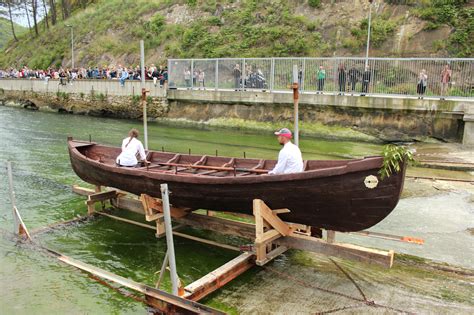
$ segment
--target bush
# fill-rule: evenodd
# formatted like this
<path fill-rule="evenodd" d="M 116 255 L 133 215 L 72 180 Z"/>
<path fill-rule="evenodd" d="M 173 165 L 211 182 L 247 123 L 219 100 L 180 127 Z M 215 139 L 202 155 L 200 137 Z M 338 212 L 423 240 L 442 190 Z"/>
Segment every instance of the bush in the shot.
<path fill-rule="evenodd" d="M 165 17 L 158 13 L 154 15 L 153 16 L 150 21 L 146 23 L 146 26 L 148 30 L 156 34 L 159 34 L 163 28 L 164 25 L 166 24 Z"/>
<path fill-rule="evenodd" d="M 431 21 L 428 21 L 424 27 L 423 26 L 423 30 L 427 30 L 428 31 L 437 29 L 442 25 Z"/>
<path fill-rule="evenodd" d="M 308 0 L 308 5 L 311 7 L 315 8 L 319 8 L 320 6 L 320 0 Z"/>

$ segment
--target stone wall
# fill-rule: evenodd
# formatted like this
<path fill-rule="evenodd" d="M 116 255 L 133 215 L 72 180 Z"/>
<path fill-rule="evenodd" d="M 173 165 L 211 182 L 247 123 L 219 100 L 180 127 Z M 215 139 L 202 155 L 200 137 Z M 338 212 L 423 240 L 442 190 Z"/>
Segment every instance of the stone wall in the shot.
<path fill-rule="evenodd" d="M 0 105 L 13 106 L 20 106 L 28 109 L 66 113 L 106 117 L 137 119 L 142 118 L 142 108 L 140 95 L 128 96 L 106 95 L 98 93 L 94 94 L 79 94 L 60 92 L 52 93 L 25 91 L 0 90 Z M 147 114 L 150 119 L 154 119 L 164 117 L 168 111 L 168 103 L 166 98 L 157 98 L 147 97 Z"/>

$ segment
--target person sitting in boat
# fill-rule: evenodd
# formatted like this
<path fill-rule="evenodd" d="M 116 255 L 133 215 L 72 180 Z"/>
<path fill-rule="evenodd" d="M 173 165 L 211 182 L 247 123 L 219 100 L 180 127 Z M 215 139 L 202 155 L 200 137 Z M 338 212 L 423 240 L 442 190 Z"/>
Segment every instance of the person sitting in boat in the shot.
<path fill-rule="evenodd" d="M 144 148 L 140 140 L 138 140 L 139 133 L 137 129 L 131 129 L 128 134 L 130 136 L 123 140 L 121 147 L 122 151 L 118 157 L 117 156 L 116 162 L 118 166 L 133 167 L 137 166 L 138 162 L 136 155 L 139 153 L 141 159 L 145 164 L 150 163 L 146 160 L 146 156 Z"/>
<path fill-rule="evenodd" d="M 303 170 L 303 162 L 302 155 L 300 149 L 296 145 L 291 142 L 292 134 L 290 130 L 286 128 L 284 128 L 274 133 L 278 137 L 278 141 L 283 147 L 280 151 L 278 157 L 278 161 L 275 167 L 267 174 L 284 174 L 302 172 Z"/>

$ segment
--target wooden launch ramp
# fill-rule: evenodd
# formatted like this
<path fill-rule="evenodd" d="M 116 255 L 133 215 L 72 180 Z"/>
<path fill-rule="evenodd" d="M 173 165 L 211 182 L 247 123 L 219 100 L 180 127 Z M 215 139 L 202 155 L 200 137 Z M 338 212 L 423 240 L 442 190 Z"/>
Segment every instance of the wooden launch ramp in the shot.
<path fill-rule="evenodd" d="M 371 249 L 351 244 L 335 242 L 336 232 L 327 230 L 325 239 L 312 236 L 311 227 L 300 224 L 285 222 L 279 218 L 278 214 L 292 211 L 288 209 L 270 209 L 263 200 L 255 199 L 253 206 L 253 216 L 245 216 L 256 223 L 249 223 L 220 218 L 216 216 L 214 212 L 208 211 L 204 214 L 195 213 L 187 209 L 170 207 L 171 218 L 179 225 L 173 229 L 173 235 L 235 251 L 240 251 L 240 255 L 208 274 L 183 288 L 179 297 L 191 301 L 198 301 L 217 290 L 249 269 L 256 265 L 263 266 L 289 249 L 297 249 L 379 265 L 389 268 L 393 265 L 394 252 Z M 114 189 L 103 190 L 99 187 L 92 189 L 74 186 L 73 191 L 78 194 L 87 196 L 88 215 L 97 214 L 128 223 L 154 230 L 157 237 L 162 237 L 165 233 L 161 200 L 143 194 L 138 198 Z M 250 240 L 251 244 L 241 248 L 193 236 L 177 231 L 180 226 L 187 226 L 212 231 L 223 234 L 241 237 Z M 154 226 L 128 219 L 103 211 L 96 210 L 96 204 L 101 203 L 104 211 L 107 200 L 114 208 L 142 214 L 148 222 L 155 222 Z M 150 297 L 145 294 L 151 306 L 169 307 L 169 301 L 160 300 L 155 297 Z"/>

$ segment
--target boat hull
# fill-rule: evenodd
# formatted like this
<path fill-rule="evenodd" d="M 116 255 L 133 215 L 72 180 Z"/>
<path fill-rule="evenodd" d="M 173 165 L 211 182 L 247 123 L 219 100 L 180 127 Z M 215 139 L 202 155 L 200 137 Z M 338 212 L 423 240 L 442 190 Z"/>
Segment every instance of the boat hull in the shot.
<path fill-rule="evenodd" d="M 179 176 L 167 173 L 152 173 L 131 168 L 118 167 L 88 158 L 75 147 L 70 144 L 69 149 L 72 168 L 81 179 L 92 184 L 113 187 L 138 195 L 143 193 L 156 197 L 161 197 L 160 184 L 167 183 L 171 192 L 170 201 L 174 206 L 195 209 L 204 209 L 248 214 L 252 214 L 253 199 L 262 199 L 271 209 L 288 208 L 292 212 L 279 215 L 283 220 L 336 231 L 358 231 L 366 229 L 378 223 L 391 213 L 397 204 L 403 187 L 405 168 L 382 181 L 377 174 L 382 162 L 382 158 L 370 158 L 365 162 L 351 164 L 350 169 L 338 167 L 331 169 L 325 168 L 319 171 L 285 175 L 263 175 L 238 178 L 234 177 L 214 178 L 207 176 Z M 378 182 L 375 188 L 368 188 L 367 179 L 375 176 Z"/>

